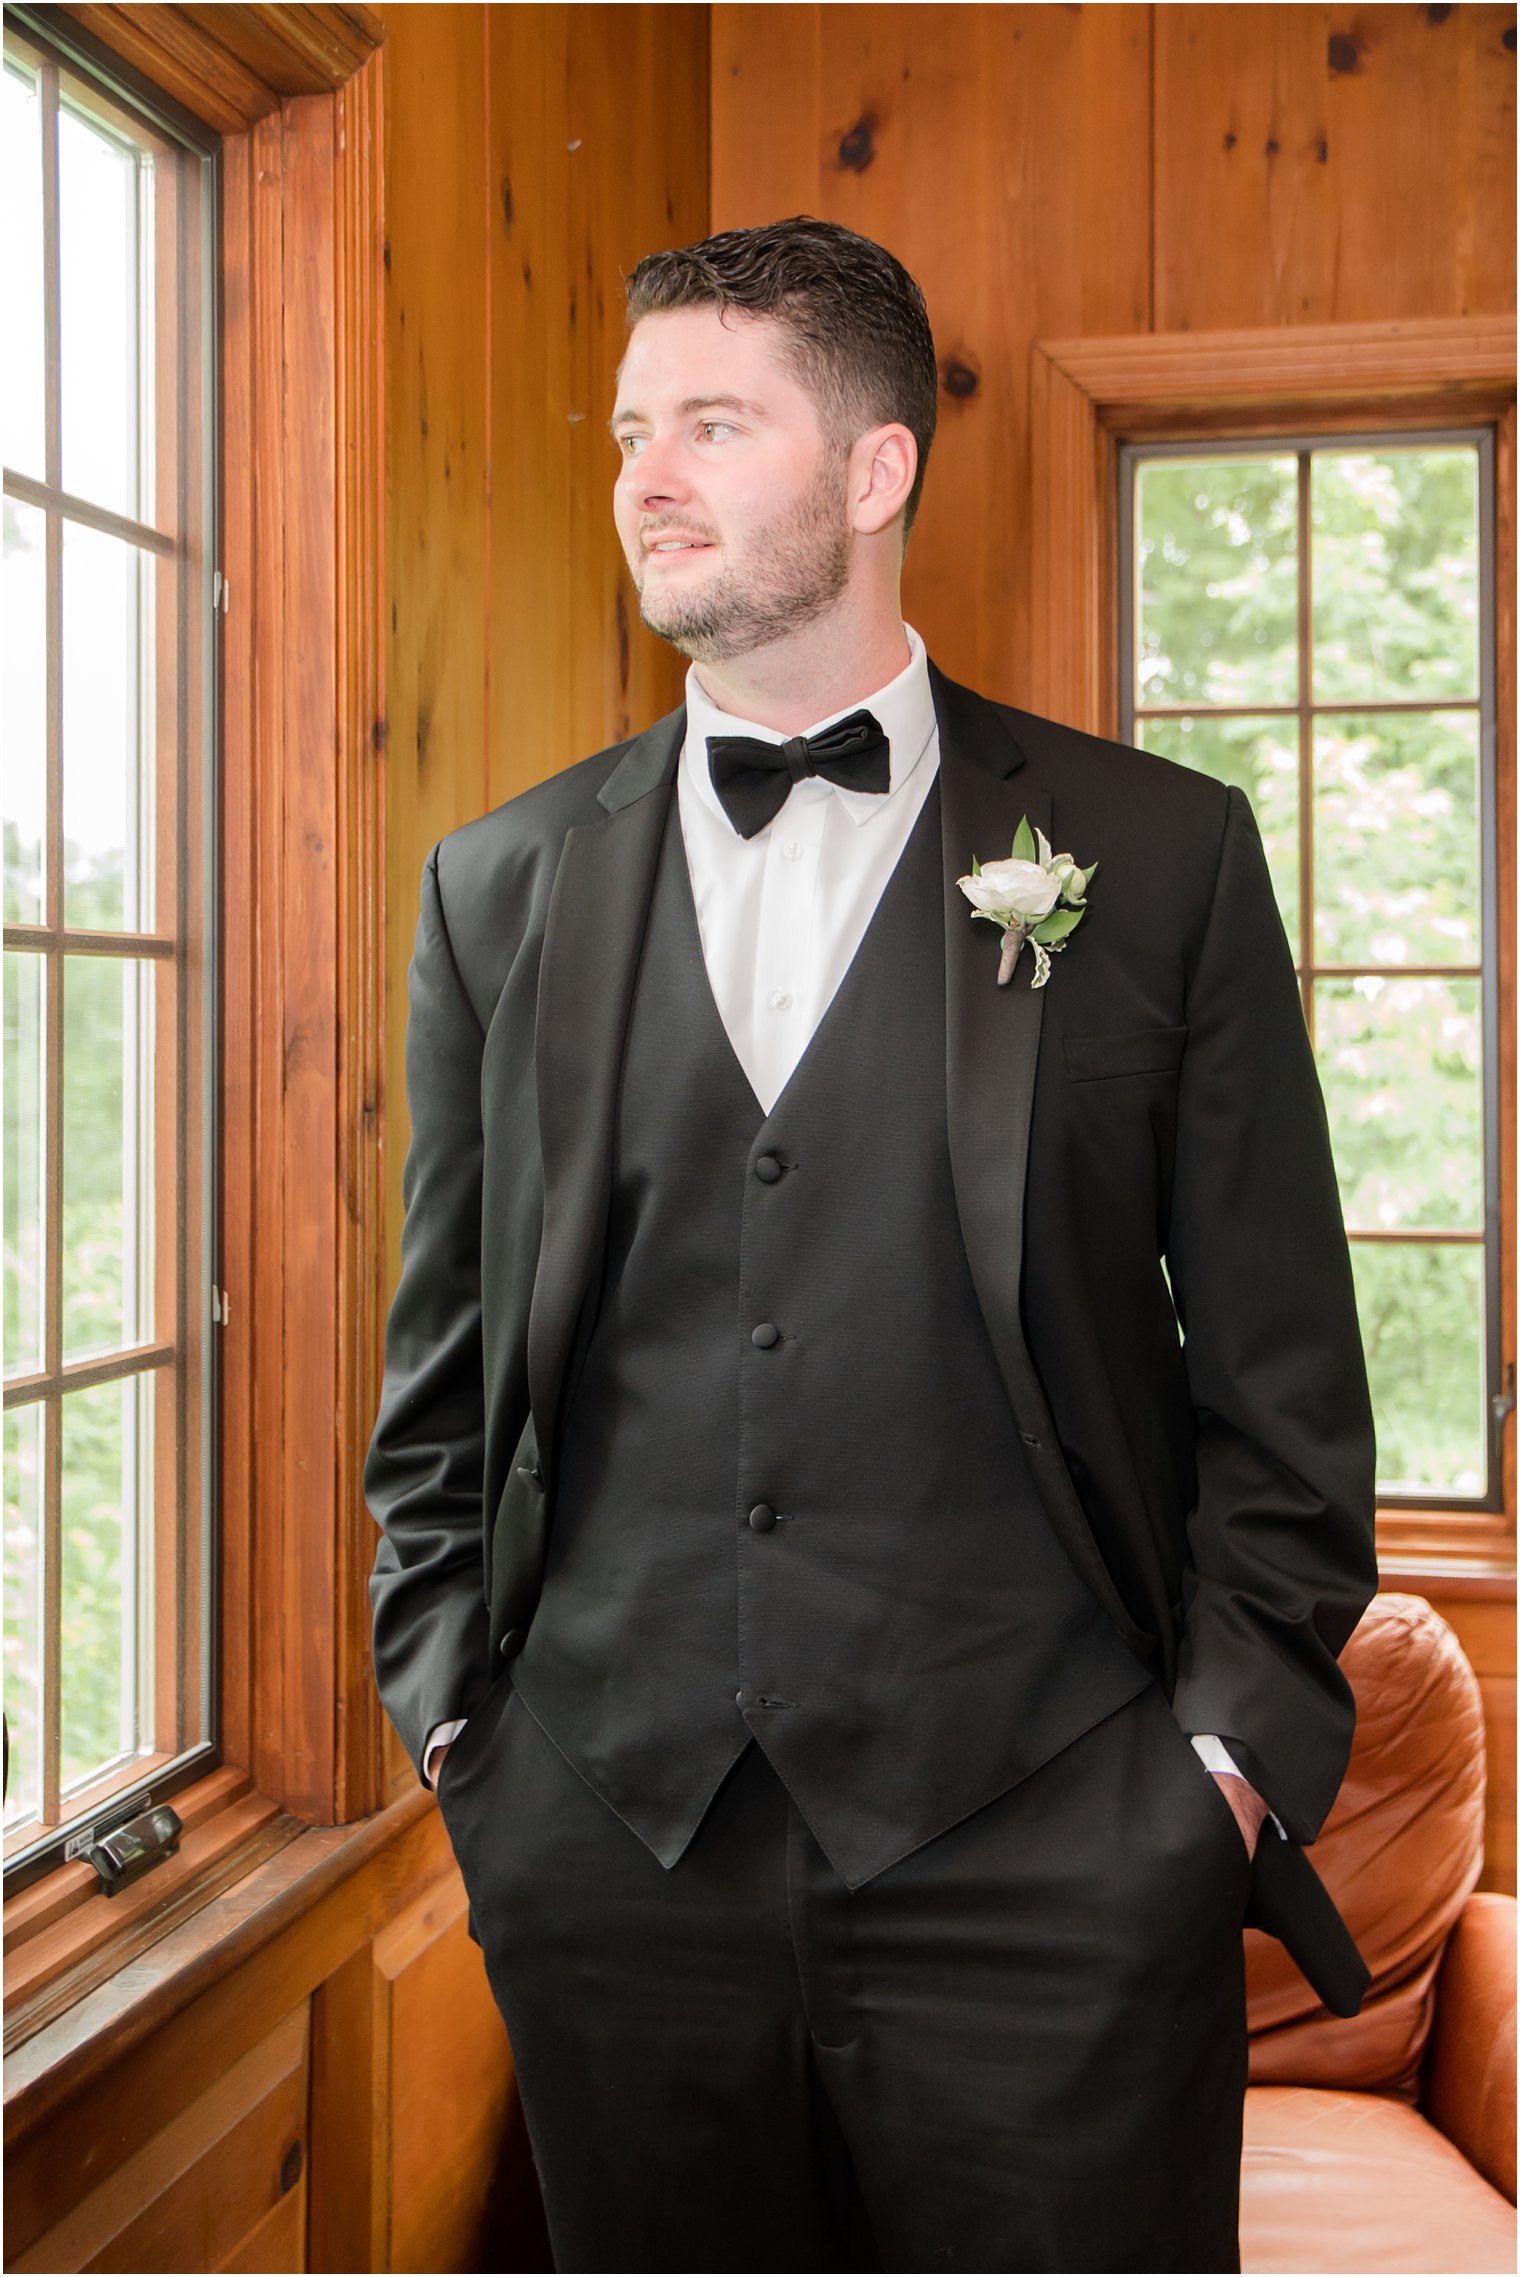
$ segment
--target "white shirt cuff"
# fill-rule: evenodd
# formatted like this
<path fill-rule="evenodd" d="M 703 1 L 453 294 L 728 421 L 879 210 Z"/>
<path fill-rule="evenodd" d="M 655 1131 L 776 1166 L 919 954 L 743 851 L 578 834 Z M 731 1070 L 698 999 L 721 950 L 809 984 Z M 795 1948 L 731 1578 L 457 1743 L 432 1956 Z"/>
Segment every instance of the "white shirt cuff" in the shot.
<path fill-rule="evenodd" d="M 436 1724 L 430 1731 L 424 1746 L 422 1771 L 425 1784 L 432 1788 L 434 1784 L 432 1772 L 432 1757 L 435 1749 L 453 1740 L 463 1728 L 467 1719 L 460 1718 Z"/>
<path fill-rule="evenodd" d="M 1236 1775 L 1249 1780 L 1247 1775 L 1233 1758 L 1221 1738 L 1214 1734 L 1191 1734 L 1192 1744 L 1209 1770 Z M 1276 1813 L 1269 1811 L 1269 1816 L 1283 1839 L 1287 1839 L 1286 1829 Z"/>

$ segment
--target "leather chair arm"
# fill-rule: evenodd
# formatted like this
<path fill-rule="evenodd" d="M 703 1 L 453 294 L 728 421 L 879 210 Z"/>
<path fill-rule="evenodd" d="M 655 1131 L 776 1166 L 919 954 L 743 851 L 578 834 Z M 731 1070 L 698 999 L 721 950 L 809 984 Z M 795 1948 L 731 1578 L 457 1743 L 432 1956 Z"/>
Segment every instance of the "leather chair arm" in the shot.
<path fill-rule="evenodd" d="M 1516 1899 L 1498 1893 L 1478 1892 L 1470 1896 L 1446 1946 L 1436 1981 L 1434 2023 L 1421 2081 L 1420 2106 L 1424 2114 L 1512 2204 L 1516 2198 Z"/>

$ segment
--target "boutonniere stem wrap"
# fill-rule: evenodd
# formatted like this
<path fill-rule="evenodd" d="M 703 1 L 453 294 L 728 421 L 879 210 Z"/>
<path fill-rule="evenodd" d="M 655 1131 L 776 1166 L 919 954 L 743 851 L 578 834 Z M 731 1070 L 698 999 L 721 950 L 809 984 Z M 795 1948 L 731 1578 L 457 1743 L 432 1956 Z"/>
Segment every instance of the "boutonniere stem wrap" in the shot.
<path fill-rule="evenodd" d="M 1010 857 L 983 865 L 973 856 L 971 873 L 956 881 L 972 905 L 972 916 L 993 920 L 1003 929 L 997 981 L 1000 986 L 1009 983 L 1026 939 L 1032 947 L 1035 967 L 1031 988 L 1042 988 L 1049 979 L 1052 953 L 1063 949 L 1085 912 L 1085 895 L 1098 863 L 1082 868 L 1068 852 L 1054 853 L 1042 829 L 1031 832 L 1027 814 L 1019 822 Z"/>

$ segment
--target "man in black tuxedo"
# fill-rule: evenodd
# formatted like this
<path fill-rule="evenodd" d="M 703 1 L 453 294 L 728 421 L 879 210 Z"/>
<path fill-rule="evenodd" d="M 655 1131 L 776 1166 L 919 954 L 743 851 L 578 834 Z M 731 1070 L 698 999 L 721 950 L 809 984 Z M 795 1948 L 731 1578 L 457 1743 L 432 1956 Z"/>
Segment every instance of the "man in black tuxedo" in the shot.
<path fill-rule="evenodd" d="M 505 2017 L 561 2270 L 1235 2270 L 1245 2040 L 1242 1923 L 1279 1933 L 1332 2007 L 1354 2013 L 1366 1971 L 1306 1857 L 1344 1774 L 1355 1709 L 1336 1659 L 1375 1587 L 1371 1411 L 1324 1109 L 1255 820 L 1239 789 L 979 696 L 941 673 L 899 611 L 900 569 L 935 427 L 936 357 L 919 288 L 879 245 L 803 217 L 647 258 L 628 281 L 630 340 L 618 380 L 616 519 L 646 622 L 693 660 L 679 710 L 445 836 L 427 856 L 409 987 L 407 1213 L 365 1494 L 382 1533 L 371 1583 L 378 1691 L 425 1783 L 433 1767 L 493 1992 Z"/>

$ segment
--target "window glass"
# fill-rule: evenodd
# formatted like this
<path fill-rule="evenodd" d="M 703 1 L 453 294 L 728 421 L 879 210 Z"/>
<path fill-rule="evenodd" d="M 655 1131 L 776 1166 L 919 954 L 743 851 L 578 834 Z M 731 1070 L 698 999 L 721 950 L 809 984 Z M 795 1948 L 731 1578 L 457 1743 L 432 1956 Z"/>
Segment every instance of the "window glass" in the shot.
<path fill-rule="evenodd" d="M 1121 731 L 1126 739 L 1244 789 L 1259 824 L 1324 1090 L 1353 1263 L 1377 1426 L 1379 1496 L 1384 1502 L 1497 1504 L 1498 1238 L 1485 1199 L 1497 1191 L 1493 1048 L 1497 913 L 1484 828 L 1492 829 L 1493 688 L 1479 638 L 1485 618 L 1487 438 L 1479 433 L 1124 447 Z"/>
<path fill-rule="evenodd" d="M 210 146 L 8 22 L 5 33 L 7 362 L 5 493 L 6 682 L 5 687 L 5 1706 L 10 1772 L 5 1804 L 7 1887 L 32 1879 L 82 1836 L 169 1794 L 207 1760 L 212 1740 L 211 1464 L 214 1109 L 211 819 L 215 811 L 211 333 L 214 172 Z"/>

